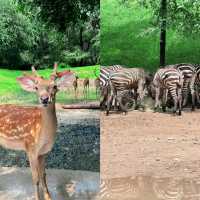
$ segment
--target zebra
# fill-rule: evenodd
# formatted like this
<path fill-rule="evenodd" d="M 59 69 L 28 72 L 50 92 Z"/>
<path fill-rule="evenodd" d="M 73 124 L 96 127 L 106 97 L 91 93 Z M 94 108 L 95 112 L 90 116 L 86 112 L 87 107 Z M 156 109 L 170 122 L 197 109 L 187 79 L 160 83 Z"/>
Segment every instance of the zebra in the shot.
<path fill-rule="evenodd" d="M 110 91 L 109 85 L 108 82 L 109 78 L 111 73 L 119 71 L 123 69 L 124 68 L 120 65 L 114 65 L 110 66 L 101 66 L 100 69 L 100 74 L 99 78 L 100 84 L 100 96 L 104 98 L 100 101 L 100 106 L 101 108 L 105 107 L 106 102 L 107 102 Z"/>
<path fill-rule="evenodd" d="M 125 68 L 120 65 L 113 65 L 111 66 L 106 66 L 108 67 L 104 66 L 101 66 L 100 69 L 100 78 L 99 76 L 100 80 L 100 86 L 103 87 L 107 87 L 108 85 L 108 81 L 109 77 L 112 72 L 116 72 L 123 69 L 123 68 Z"/>
<path fill-rule="evenodd" d="M 134 90 L 135 108 L 136 110 L 138 106 L 137 101 L 139 95 L 140 100 L 142 101 L 144 97 L 145 85 L 146 82 L 144 69 L 140 68 L 132 68 L 130 69 L 124 69 L 117 72 L 112 72 L 114 73 L 110 74 L 109 82 L 109 86 L 111 90 L 111 93 L 108 99 L 107 106 L 106 115 L 108 115 L 113 99 L 116 99 L 118 91 L 119 92 L 125 90 Z"/>
<path fill-rule="evenodd" d="M 192 79 L 196 71 L 196 67 L 192 64 L 186 63 L 179 63 L 181 64 L 168 65 L 166 66 L 167 68 L 171 67 L 176 69 L 182 72 L 183 76 L 183 84 L 182 93 L 183 99 L 182 106 L 185 107 L 187 105 L 188 95 L 190 93 L 192 97 L 192 111 L 194 107 L 195 97 L 195 90 L 194 92 L 192 83 L 193 85 Z"/>
<path fill-rule="evenodd" d="M 195 95 L 194 96 L 192 99 L 192 110 L 195 110 L 195 97 L 197 100 L 198 104 L 200 104 L 199 90 L 200 84 L 200 64 L 193 64 L 193 65 L 195 69 L 195 73 L 192 78 L 191 82 L 190 87 L 191 92 Z"/>
<path fill-rule="evenodd" d="M 162 107 L 164 112 L 166 111 L 166 104 L 168 95 L 168 91 L 171 96 L 173 100 L 174 104 L 174 111 L 173 111 L 176 115 L 177 109 L 177 103 L 179 108 L 179 113 L 177 114 L 181 115 L 182 103 L 182 94 L 183 80 L 183 76 L 182 72 L 177 69 L 169 67 L 168 68 L 164 68 L 158 69 L 154 76 L 153 83 L 154 86 L 156 91 L 155 106 L 155 112 L 160 104 L 160 93 L 162 88 L 163 96 L 163 103 Z"/>

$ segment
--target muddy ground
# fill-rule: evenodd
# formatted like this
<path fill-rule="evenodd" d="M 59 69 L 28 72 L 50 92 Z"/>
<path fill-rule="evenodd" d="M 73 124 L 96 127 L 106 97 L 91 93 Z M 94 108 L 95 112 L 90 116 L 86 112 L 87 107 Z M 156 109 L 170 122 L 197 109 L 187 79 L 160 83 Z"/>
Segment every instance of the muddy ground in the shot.
<path fill-rule="evenodd" d="M 121 114 L 112 113 L 108 117 L 101 113 L 101 175 L 103 191 L 109 193 L 110 192 L 114 194 L 121 190 L 120 194 L 121 194 L 128 189 L 123 190 L 124 185 L 123 182 L 128 184 L 127 180 L 141 179 L 146 179 L 143 177 L 149 177 L 149 181 L 151 179 L 161 180 L 165 178 L 179 179 L 183 180 L 187 179 L 199 182 L 200 172 L 200 110 L 194 112 L 184 111 L 182 116 L 173 116 L 169 113 L 154 113 L 150 111 L 145 112 L 135 111 L 130 112 L 125 116 Z M 115 200 L 122 199 L 129 199 L 126 195 L 114 198 Z M 136 199 L 152 199 L 144 196 Z M 200 190 L 197 197 L 195 198 L 200 200 Z M 113 199 L 112 195 L 107 199 Z M 112 185 L 117 188 L 112 189 Z M 169 199 L 167 198 L 159 198 L 162 199 Z M 130 184 L 128 186 L 130 190 Z"/>
<path fill-rule="evenodd" d="M 55 144 L 53 150 L 48 154 L 47 159 L 47 168 L 65 169 L 80 170 L 99 171 L 100 161 L 99 163 L 100 129 L 99 111 L 85 110 L 67 110 L 61 109 L 59 105 L 57 110 L 58 126 L 58 132 Z M 29 163 L 26 156 L 24 152 L 13 151 L 4 149 L 5 148 L 0 147 L 0 167 L 11 167 L 15 166 L 20 167 L 28 167 Z"/>

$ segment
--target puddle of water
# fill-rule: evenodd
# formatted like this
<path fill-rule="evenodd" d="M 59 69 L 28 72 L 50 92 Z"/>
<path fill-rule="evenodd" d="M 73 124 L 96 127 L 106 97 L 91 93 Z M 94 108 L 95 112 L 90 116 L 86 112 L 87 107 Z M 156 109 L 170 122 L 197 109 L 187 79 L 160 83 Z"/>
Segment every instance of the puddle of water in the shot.
<path fill-rule="evenodd" d="M 52 196 L 52 199 L 59 200 L 94 200 L 99 192 L 99 173 L 83 171 L 64 170 L 60 170 L 49 169 L 47 172 L 47 179 L 48 187 Z M 1 168 L 0 169 L 0 200 L 34 200 L 34 194 L 31 175 L 30 169 L 22 168 L 8 168 L 6 170 L 10 172 L 6 174 L 4 173 L 6 168 Z"/>
<path fill-rule="evenodd" d="M 149 177 L 140 176 L 136 177 L 116 178 L 104 180 L 101 181 L 100 192 L 97 198 L 99 200 L 200 200 L 200 178 L 189 178 L 185 179 L 171 178 L 165 178 Z"/>

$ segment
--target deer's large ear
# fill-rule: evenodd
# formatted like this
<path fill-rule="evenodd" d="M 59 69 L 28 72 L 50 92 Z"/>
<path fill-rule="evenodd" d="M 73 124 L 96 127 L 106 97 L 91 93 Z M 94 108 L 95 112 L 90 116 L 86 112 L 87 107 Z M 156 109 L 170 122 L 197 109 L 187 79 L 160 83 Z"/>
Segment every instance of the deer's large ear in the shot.
<path fill-rule="evenodd" d="M 73 83 L 73 82 L 75 79 L 75 74 L 73 72 L 69 71 L 65 71 L 57 73 L 57 77 L 56 82 L 58 90 L 64 91 L 65 90 L 68 88 L 72 87 Z"/>
<path fill-rule="evenodd" d="M 26 91 L 31 92 L 35 92 L 36 90 L 35 80 L 31 77 L 29 76 L 25 76 L 21 77 L 18 77 L 17 80 L 22 88 L 23 89 Z"/>

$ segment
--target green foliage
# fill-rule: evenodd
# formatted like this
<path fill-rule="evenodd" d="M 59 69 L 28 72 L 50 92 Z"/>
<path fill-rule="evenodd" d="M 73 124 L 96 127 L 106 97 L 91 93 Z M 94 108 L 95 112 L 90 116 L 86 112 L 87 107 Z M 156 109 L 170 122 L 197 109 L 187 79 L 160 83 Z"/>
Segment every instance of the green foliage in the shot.
<path fill-rule="evenodd" d="M 0 0 L 0 34 L 0 58 L 1 62 L 0 64 L 8 65 L 23 64 L 23 59 L 27 60 L 26 59 L 31 57 L 27 51 L 34 47 L 36 35 L 35 28 L 29 19 L 29 18 L 20 13 L 17 12 L 17 4 L 14 3 L 10 0 L 6 1 L 4 0 Z"/>
<path fill-rule="evenodd" d="M 30 65 L 34 64 L 42 68 L 50 66 L 56 61 L 76 66 L 96 64 L 98 62 L 99 52 L 99 39 L 98 35 L 99 31 L 99 5 L 97 1 L 63 1 L 51 1 L 27 0 L 0 0 L 0 62 L 0 66 L 8 66 L 13 69 L 26 69 L 30 67 Z M 66 12 L 63 10 L 71 7 L 72 5 L 73 9 Z M 75 11 L 75 18 L 71 14 Z M 56 5 L 58 9 L 55 6 Z"/>
<path fill-rule="evenodd" d="M 41 8 L 39 13 L 42 18 L 46 21 L 53 24 L 59 28 L 59 30 L 64 31 L 66 30 L 70 23 L 77 23 L 81 20 L 82 21 L 87 21 L 90 12 L 92 12 L 96 9 L 100 10 L 99 9 L 100 5 L 100 1 L 98 0 L 75 0 L 77 1 L 71 0 L 32 0 L 33 3 Z"/>
<path fill-rule="evenodd" d="M 129 0 L 129 2 L 125 4 L 120 3 L 123 1 L 109 0 L 103 0 L 101 6 L 101 65 L 107 65 L 120 64 L 132 67 L 143 67 L 150 71 L 154 71 L 159 65 L 159 42 L 160 26 L 155 26 L 152 20 L 154 17 L 154 10 L 150 7 L 146 7 L 138 5 L 138 1 Z M 178 29 L 178 31 L 172 26 L 168 27 L 167 38 L 167 64 L 186 62 L 193 63 L 199 63 L 200 45 L 199 33 L 185 34 Z M 156 0 L 151 2 L 157 2 Z"/>
<path fill-rule="evenodd" d="M 200 32 L 200 2 L 199 0 L 167 0 L 167 16 L 168 28 L 172 28 L 185 34 L 195 33 L 195 34 Z M 161 18 L 160 17 L 160 0 L 123 0 L 123 1 L 127 3 L 125 4 L 130 6 L 134 3 L 136 3 L 145 8 L 150 9 L 154 12 L 153 13 L 151 21 L 153 26 L 158 28 L 160 23 Z M 122 4 L 122 0 L 119 0 Z"/>

